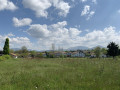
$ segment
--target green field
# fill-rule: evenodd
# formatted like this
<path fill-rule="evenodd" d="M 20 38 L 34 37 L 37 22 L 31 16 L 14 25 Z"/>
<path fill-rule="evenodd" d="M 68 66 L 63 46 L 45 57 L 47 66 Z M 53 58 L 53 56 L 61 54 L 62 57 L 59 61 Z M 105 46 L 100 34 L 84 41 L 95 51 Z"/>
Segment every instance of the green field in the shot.
<path fill-rule="evenodd" d="M 28 59 L 4 60 L 0 61 L 0 90 L 120 90 L 120 60 L 104 59 L 86 59 L 74 58 L 68 59 L 70 58 L 66 59 Z"/>

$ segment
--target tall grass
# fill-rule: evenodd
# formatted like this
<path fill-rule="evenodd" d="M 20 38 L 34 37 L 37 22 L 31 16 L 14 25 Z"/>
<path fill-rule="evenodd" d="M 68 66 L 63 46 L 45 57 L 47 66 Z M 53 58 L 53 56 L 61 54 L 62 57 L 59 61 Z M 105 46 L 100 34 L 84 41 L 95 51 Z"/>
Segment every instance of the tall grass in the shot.
<path fill-rule="evenodd" d="M 56 59 L 52 58 L 54 59 L 16 59 L 6 60 L 0 61 L 0 90 L 119 90 L 120 88 L 120 60 L 104 59 L 92 59 L 74 58 Z"/>

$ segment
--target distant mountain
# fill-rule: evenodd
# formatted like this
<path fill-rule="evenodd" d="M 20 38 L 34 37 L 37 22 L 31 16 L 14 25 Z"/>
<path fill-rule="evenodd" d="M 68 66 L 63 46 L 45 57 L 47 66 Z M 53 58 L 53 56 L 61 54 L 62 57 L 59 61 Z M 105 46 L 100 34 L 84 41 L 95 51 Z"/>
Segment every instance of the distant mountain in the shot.
<path fill-rule="evenodd" d="M 10 48 L 15 51 L 21 50 L 20 49 L 20 48 Z"/>
<path fill-rule="evenodd" d="M 69 50 L 86 50 L 90 49 L 90 48 L 83 46 L 75 46 L 77 47 L 73 47 L 66 49 Z"/>
<path fill-rule="evenodd" d="M 90 48 L 83 46 L 70 47 L 70 48 L 62 50 L 65 51 L 75 50 L 73 51 L 78 50 L 91 50 L 97 48 L 95 47 L 106 48 L 104 47 L 99 45 L 91 48 Z M 48 51 L 48 52 L 53 50 L 42 50 L 38 51 L 40 50 L 36 50 L 34 51 L 41 52 Z M 17 51 L 21 49 L 22 48 L 10 48 L 13 49 L 15 51 Z M 30 51 L 32 51 L 32 49 L 27 49 Z"/>
<path fill-rule="evenodd" d="M 95 47 L 106 48 L 104 47 L 99 45 L 91 48 L 89 48 L 84 46 L 80 46 L 72 47 L 65 50 L 71 51 L 69 50 L 89 50 L 97 48 Z"/>
<path fill-rule="evenodd" d="M 21 49 L 22 48 L 11 48 L 12 50 L 17 51 Z M 33 51 L 30 49 L 28 49 L 28 51 Z"/>

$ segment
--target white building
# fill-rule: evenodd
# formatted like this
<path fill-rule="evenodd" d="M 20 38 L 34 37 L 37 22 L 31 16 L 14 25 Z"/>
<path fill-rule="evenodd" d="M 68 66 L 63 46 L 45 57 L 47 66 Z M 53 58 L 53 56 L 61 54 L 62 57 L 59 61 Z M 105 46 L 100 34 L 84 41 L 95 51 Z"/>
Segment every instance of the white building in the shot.
<path fill-rule="evenodd" d="M 83 51 L 75 51 L 77 52 L 72 52 L 71 55 L 71 57 L 85 57 L 85 53 L 84 55 Z"/>

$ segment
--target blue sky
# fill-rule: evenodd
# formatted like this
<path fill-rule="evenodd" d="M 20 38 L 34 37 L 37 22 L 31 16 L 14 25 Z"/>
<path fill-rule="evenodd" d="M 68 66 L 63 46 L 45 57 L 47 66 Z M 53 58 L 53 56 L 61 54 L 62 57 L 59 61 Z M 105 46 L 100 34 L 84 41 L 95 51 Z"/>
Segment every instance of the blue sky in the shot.
<path fill-rule="evenodd" d="M 51 49 L 51 44 L 54 43 L 56 47 L 57 50 L 58 47 L 67 48 L 77 46 L 82 46 L 93 47 L 99 45 L 104 46 L 106 47 L 109 42 L 113 41 L 119 44 L 120 44 L 120 30 L 119 32 L 120 26 L 120 4 L 119 6 L 120 1 L 118 0 L 0 0 L 0 31 L 1 29 L 0 36 L 0 49 L 2 49 L 4 42 L 5 38 L 8 37 L 10 38 L 10 47 L 13 48 L 19 48 L 23 46 L 27 46 L 27 48 L 37 50 L 46 50 Z"/>

